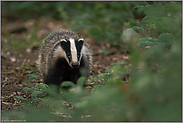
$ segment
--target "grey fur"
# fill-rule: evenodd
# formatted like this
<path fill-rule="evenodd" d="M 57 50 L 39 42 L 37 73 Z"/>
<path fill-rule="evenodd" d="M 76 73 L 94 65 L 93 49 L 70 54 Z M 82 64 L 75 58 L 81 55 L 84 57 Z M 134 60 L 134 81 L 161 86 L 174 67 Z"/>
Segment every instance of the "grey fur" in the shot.
<path fill-rule="evenodd" d="M 82 36 L 77 33 L 71 31 L 65 30 L 62 30 L 51 33 L 45 40 L 44 38 L 43 44 L 40 48 L 39 56 L 38 61 L 38 67 L 40 72 L 43 76 L 45 78 L 47 76 L 49 76 L 48 73 L 49 70 L 54 66 L 56 61 L 58 57 L 53 57 L 54 53 L 55 50 L 57 50 L 54 46 L 58 43 L 59 43 L 61 39 L 67 39 L 71 38 L 76 39 L 83 38 Z M 89 46 L 85 40 L 82 49 L 82 55 L 85 65 L 84 67 L 89 71 L 87 71 L 88 75 L 86 76 L 89 76 L 90 71 L 92 64 L 92 59 L 91 52 L 89 48 Z M 61 49 L 59 56 L 60 57 L 64 58 L 64 50 L 62 51 Z"/>

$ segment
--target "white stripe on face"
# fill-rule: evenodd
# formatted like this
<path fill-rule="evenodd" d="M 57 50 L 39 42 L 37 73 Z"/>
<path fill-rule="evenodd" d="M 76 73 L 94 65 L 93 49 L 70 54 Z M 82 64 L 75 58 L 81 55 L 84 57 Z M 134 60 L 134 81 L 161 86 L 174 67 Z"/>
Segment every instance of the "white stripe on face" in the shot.
<path fill-rule="evenodd" d="M 78 62 L 77 56 L 77 52 L 75 43 L 74 39 L 70 38 L 69 40 L 70 42 L 71 54 L 72 58 L 72 62 Z"/>

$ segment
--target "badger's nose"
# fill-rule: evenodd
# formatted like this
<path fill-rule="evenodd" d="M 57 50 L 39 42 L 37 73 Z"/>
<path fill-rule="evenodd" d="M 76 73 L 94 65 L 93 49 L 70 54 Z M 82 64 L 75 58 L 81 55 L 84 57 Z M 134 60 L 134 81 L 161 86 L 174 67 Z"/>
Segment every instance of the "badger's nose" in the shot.
<path fill-rule="evenodd" d="M 73 62 L 72 65 L 73 68 L 75 68 L 79 66 L 79 62 Z"/>

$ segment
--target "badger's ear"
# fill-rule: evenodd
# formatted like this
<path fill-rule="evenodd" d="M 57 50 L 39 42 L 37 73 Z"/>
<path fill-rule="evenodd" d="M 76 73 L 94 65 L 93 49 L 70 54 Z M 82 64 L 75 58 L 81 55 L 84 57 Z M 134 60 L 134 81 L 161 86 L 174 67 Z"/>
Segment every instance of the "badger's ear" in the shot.
<path fill-rule="evenodd" d="M 82 48 L 83 42 L 84 44 L 84 40 L 85 39 L 82 38 L 78 39 L 76 43 L 77 45 L 77 47 Z M 78 50 L 78 49 L 77 48 L 77 50 Z"/>
<path fill-rule="evenodd" d="M 59 41 L 64 42 L 62 41 L 67 42 L 66 39 L 62 39 Z"/>
<path fill-rule="evenodd" d="M 78 43 L 80 41 L 84 41 L 83 37 L 82 39 L 81 37 L 79 40 L 78 38 Z"/>
<path fill-rule="evenodd" d="M 66 43 L 67 43 L 67 40 L 65 39 L 61 39 L 60 42 L 61 47 L 62 46 Z"/>

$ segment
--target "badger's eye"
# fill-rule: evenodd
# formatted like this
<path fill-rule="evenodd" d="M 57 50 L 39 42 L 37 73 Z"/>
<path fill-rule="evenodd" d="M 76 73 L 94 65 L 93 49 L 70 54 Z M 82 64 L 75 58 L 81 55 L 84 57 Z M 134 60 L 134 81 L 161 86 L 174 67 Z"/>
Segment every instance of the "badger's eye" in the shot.
<path fill-rule="evenodd" d="M 71 54 L 69 52 L 67 55 L 68 58 L 71 58 Z"/>
<path fill-rule="evenodd" d="M 77 54 L 78 59 L 80 56 L 80 54 Z"/>

